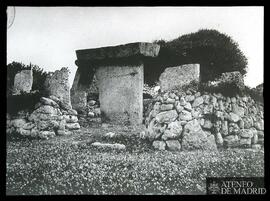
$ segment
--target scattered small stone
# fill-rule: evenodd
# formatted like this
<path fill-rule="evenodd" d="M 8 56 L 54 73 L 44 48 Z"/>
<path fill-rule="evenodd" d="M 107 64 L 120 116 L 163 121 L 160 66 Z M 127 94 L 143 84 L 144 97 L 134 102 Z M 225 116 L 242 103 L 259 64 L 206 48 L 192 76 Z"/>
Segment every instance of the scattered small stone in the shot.
<path fill-rule="evenodd" d="M 166 146 L 166 143 L 163 141 L 159 141 L 155 140 L 157 141 L 153 141 L 153 145 L 154 149 L 161 150 L 165 150 Z"/>
<path fill-rule="evenodd" d="M 105 143 L 95 142 L 91 144 L 93 146 L 99 148 L 107 148 L 117 150 L 122 150 L 126 149 L 126 146 L 124 144 L 114 143 L 115 144 Z"/>

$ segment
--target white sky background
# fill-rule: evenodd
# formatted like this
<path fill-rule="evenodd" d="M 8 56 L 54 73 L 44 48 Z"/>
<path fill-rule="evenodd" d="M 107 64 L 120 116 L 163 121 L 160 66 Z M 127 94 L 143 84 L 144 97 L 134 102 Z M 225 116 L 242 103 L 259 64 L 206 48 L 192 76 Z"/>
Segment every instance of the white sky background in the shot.
<path fill-rule="evenodd" d="M 157 39 L 171 40 L 185 34 L 197 31 L 204 28 L 215 29 L 230 36 L 238 43 L 240 48 L 248 59 L 248 72 L 245 78 L 245 84 L 249 86 L 254 87 L 263 82 L 263 31 L 264 25 L 263 19 L 264 11 L 263 7 L 16 7 L 16 13 L 14 23 L 7 31 L 7 64 L 13 61 L 22 62 L 26 64 L 32 63 L 39 66 L 46 71 L 54 71 L 68 66 L 71 72 L 70 77 L 70 86 L 72 86 L 73 81 L 77 67 L 75 64 L 76 57 L 75 50 L 80 49 L 117 45 L 133 42 L 152 42 Z"/>

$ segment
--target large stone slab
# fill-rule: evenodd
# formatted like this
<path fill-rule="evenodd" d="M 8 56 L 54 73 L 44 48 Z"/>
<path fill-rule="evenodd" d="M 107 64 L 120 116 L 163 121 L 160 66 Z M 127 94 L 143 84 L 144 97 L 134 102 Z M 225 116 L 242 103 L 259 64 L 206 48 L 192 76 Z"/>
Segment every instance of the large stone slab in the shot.
<path fill-rule="evenodd" d="M 69 79 L 68 81 L 69 76 L 69 72 L 67 68 L 62 68 L 61 70 L 57 70 L 53 73 L 47 76 L 47 77 L 44 84 L 47 91 L 48 95 L 52 95 L 58 98 L 63 102 L 66 104 L 70 104 L 70 92 Z"/>
<path fill-rule="evenodd" d="M 74 79 L 72 87 L 70 91 L 71 101 L 72 108 L 79 111 L 84 110 L 86 110 L 85 109 L 87 105 L 87 85 L 84 85 L 80 83 L 81 74 L 82 74 L 78 68 L 77 70 Z"/>
<path fill-rule="evenodd" d="M 199 81 L 200 75 L 200 65 L 198 64 L 188 64 L 180 66 L 166 68 L 164 72 L 160 75 L 159 81 L 161 89 L 161 91 L 165 91 L 181 87 L 188 84 L 192 81 Z"/>
<path fill-rule="evenodd" d="M 99 97 L 101 113 L 101 117 L 103 121 L 109 121 L 113 123 L 120 124 L 141 124 L 143 119 L 143 64 L 137 64 L 139 65 L 121 66 L 101 66 L 97 69 L 96 74 L 98 83 L 99 91 Z"/>
<path fill-rule="evenodd" d="M 159 45 L 151 43 L 143 43 L 137 42 L 139 43 L 131 43 L 123 45 L 98 48 L 90 49 L 77 50 L 76 53 L 78 61 L 79 60 L 98 60 L 111 59 L 124 58 L 134 56 L 140 56 L 155 57 L 158 55 L 160 47 Z"/>
<path fill-rule="evenodd" d="M 23 70 L 15 75 L 14 79 L 13 94 L 14 95 L 18 95 L 22 92 L 29 93 L 31 91 L 33 82 L 33 74 L 32 69 L 30 70 Z"/>

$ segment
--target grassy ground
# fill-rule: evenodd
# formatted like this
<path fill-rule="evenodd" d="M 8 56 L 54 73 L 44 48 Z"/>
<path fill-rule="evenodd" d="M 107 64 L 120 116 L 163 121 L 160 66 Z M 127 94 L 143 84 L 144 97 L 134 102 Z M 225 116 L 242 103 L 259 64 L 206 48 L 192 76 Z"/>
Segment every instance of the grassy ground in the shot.
<path fill-rule="evenodd" d="M 49 141 L 29 140 L 18 140 L 12 139 L 7 141 L 7 156 L 6 191 L 7 195 L 14 194 L 106 194 L 206 194 L 205 181 L 205 177 L 223 177 L 264 176 L 264 152 L 244 149 L 221 150 L 218 152 L 201 152 L 203 151 L 184 152 L 152 151 L 150 144 L 146 141 L 140 141 L 136 132 L 129 129 L 97 128 L 90 129 L 82 129 L 82 132 L 72 136 L 64 137 L 58 137 Z M 98 150 L 89 145 L 95 141 L 106 141 L 123 143 L 127 146 L 127 151 Z M 114 139 L 109 139 L 102 134 L 111 131 L 119 133 Z"/>

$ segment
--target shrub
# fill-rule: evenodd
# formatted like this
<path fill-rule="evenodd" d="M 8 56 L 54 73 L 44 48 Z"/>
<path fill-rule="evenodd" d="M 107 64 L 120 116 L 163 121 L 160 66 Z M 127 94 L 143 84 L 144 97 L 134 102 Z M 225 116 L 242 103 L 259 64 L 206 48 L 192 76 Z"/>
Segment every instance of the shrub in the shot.
<path fill-rule="evenodd" d="M 201 81 L 204 82 L 213 80 L 224 72 L 239 71 L 242 75 L 246 75 L 247 59 L 239 48 L 238 44 L 229 36 L 225 34 L 221 33 L 216 30 L 212 30 L 202 29 L 197 32 L 183 35 L 176 39 L 167 42 L 163 40 L 153 41 L 161 46 L 159 55 L 154 63 L 154 61 L 147 63 L 145 75 L 146 82 L 153 82 L 153 80 L 158 79 L 159 75 L 163 72 L 166 67 L 181 65 L 189 63 L 200 63 Z M 156 72 L 155 74 L 151 73 L 154 69 Z"/>

